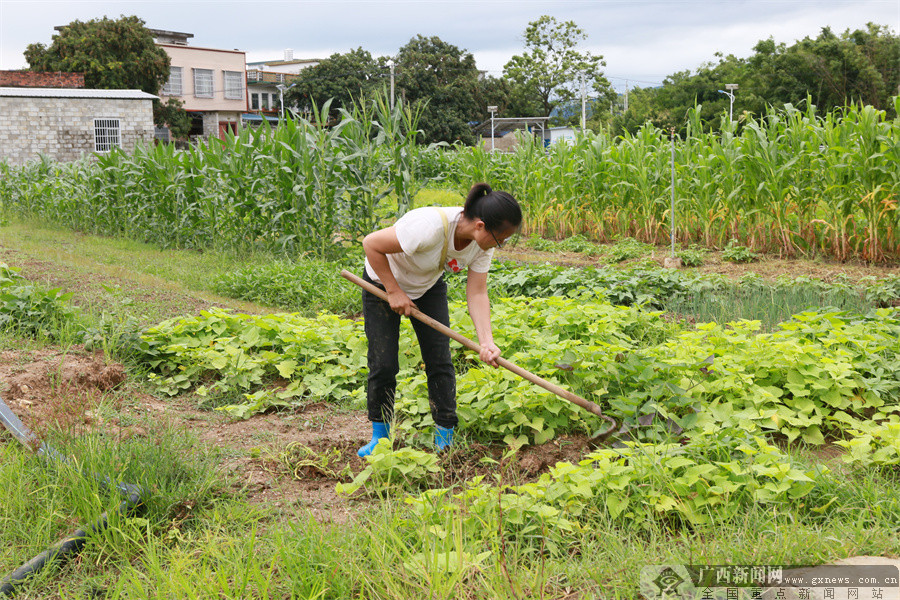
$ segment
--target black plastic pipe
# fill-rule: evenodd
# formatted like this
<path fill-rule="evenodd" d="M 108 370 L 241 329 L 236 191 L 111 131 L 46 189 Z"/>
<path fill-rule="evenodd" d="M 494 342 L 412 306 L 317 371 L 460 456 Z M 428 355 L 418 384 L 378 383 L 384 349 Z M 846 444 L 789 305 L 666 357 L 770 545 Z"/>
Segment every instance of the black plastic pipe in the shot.
<path fill-rule="evenodd" d="M 88 535 L 104 530 L 108 525 L 108 514 L 103 512 L 96 522 L 74 532 L 39 554 L 18 568 L 0 582 L 0 595 L 12 595 L 16 586 L 51 563 L 63 561 L 80 551 L 86 543 Z M 50 460 L 65 461 L 65 456 L 39 440 L 19 419 L 0 397 L 0 423 L 19 441 L 28 447 L 36 450 L 38 454 Z M 117 514 L 127 517 L 139 514 L 145 507 L 145 499 L 143 489 L 133 484 L 111 482 L 108 478 L 100 478 L 101 485 L 106 486 L 112 485 L 126 498 L 116 509 Z"/>

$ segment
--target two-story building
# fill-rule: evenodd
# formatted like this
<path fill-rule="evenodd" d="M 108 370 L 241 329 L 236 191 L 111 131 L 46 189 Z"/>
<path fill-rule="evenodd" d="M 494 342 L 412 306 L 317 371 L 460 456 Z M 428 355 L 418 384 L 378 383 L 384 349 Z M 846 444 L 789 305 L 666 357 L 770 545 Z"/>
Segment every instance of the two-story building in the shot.
<path fill-rule="evenodd" d="M 226 131 L 237 132 L 241 125 L 241 115 L 247 111 L 246 80 L 246 56 L 244 51 L 207 48 L 188 45 L 188 40 L 194 34 L 179 32 L 149 29 L 157 45 L 165 50 L 171 59 L 170 78 L 160 91 L 160 99 L 176 98 L 184 103 L 184 109 L 190 113 L 193 119 L 192 138 L 224 137 Z"/>
<path fill-rule="evenodd" d="M 249 113 L 244 115 L 244 122 L 251 124 L 258 123 L 265 119 L 275 122 L 281 114 L 282 108 L 286 110 L 292 108 L 288 106 L 282 107 L 283 93 L 290 88 L 293 80 L 303 69 L 313 67 L 319 64 L 320 59 L 294 59 L 292 50 L 286 49 L 283 60 L 260 61 L 247 63 L 247 86 Z"/>

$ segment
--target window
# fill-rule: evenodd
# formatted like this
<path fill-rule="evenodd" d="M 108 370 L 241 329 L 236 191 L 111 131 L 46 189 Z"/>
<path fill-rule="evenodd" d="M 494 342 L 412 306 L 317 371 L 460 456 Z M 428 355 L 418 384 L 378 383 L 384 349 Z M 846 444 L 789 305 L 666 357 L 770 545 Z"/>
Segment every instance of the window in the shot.
<path fill-rule="evenodd" d="M 242 72 L 228 71 L 223 71 L 224 77 L 224 82 L 225 98 L 228 99 L 239 100 L 243 99 L 243 81 L 244 77 Z"/>
<path fill-rule="evenodd" d="M 261 96 L 262 100 L 261 109 L 264 110 L 269 110 L 269 95 L 266 93 L 262 93 Z"/>
<path fill-rule="evenodd" d="M 183 67 L 171 67 L 169 80 L 167 82 L 163 87 L 161 91 L 161 95 L 178 96 L 183 96 L 182 75 Z"/>
<path fill-rule="evenodd" d="M 214 89 L 213 70 L 207 69 L 193 69 L 194 83 L 194 96 L 200 98 L 214 98 Z"/>
<path fill-rule="evenodd" d="M 95 152 L 108 152 L 114 147 L 120 147 L 120 123 L 119 119 L 108 119 L 100 118 L 94 120 L 94 132 Z"/>
<path fill-rule="evenodd" d="M 259 110 L 260 104 L 259 98 L 259 94 L 257 93 L 252 93 L 251 96 L 251 110 Z"/>

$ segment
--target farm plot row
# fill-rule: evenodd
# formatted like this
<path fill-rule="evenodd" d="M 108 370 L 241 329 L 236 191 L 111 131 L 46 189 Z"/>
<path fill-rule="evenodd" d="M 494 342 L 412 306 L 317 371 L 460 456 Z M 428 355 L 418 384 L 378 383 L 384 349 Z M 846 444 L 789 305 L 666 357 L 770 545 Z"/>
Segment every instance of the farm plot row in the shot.
<path fill-rule="evenodd" d="M 400 104 L 393 111 L 379 101 L 358 107 L 332 128 L 319 125 L 328 121 L 328 106 L 313 120 L 289 120 L 276 130 L 244 128 L 239 134 L 181 151 L 170 145 L 138 146 L 131 156 L 117 149 L 89 160 L 64 165 L 42 160 L 17 169 L 0 162 L 0 200 L 6 213 L 41 219 L 79 231 L 136 239 L 168 248 L 216 248 L 232 252 L 265 251 L 288 256 L 310 253 L 325 257 L 341 253 L 342 245 L 335 238 L 354 240 L 373 229 L 383 210 L 382 202 L 390 193 L 400 214 L 410 207 L 416 190 L 413 174 L 412 147 L 415 134 L 415 114 Z"/>
<path fill-rule="evenodd" d="M 900 383 L 896 370 L 900 328 L 896 309 L 878 309 L 863 317 L 835 312 L 801 312 L 773 333 L 758 333 L 758 322 L 708 323 L 687 331 L 663 319 L 662 314 L 590 300 L 590 298 L 503 299 L 495 305 L 496 340 L 511 360 L 594 400 L 633 427 L 639 417 L 655 411 L 684 428 L 734 424 L 754 433 L 770 432 L 820 445 L 826 436 L 839 436 L 849 426 L 860 430 L 869 421 L 896 420 Z M 324 314 L 315 320 L 287 314 L 254 316 L 212 311 L 151 327 L 142 336 L 140 360 L 154 370 L 151 377 L 161 392 L 174 395 L 189 389 L 238 418 L 269 408 L 320 401 L 360 402 L 366 374 L 364 338 L 360 322 Z M 591 419 L 565 401 L 523 382 L 504 370 L 485 369 L 457 349 L 461 430 L 479 441 L 545 442 L 557 432 L 593 432 Z M 403 330 L 398 396 L 399 432 L 431 426 L 424 375 L 410 328 Z M 450 318 L 468 335 L 464 305 L 454 302 Z M 643 429 L 648 439 L 665 437 L 664 428 Z"/>

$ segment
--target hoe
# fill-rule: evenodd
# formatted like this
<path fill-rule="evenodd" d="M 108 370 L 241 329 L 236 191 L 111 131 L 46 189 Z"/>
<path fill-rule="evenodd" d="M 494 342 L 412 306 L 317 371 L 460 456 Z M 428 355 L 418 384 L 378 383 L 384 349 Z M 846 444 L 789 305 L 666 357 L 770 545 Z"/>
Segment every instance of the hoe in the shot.
<path fill-rule="evenodd" d="M 0 581 L 0 597 L 12 595 L 16 586 L 51 563 L 60 562 L 79 551 L 85 545 L 89 533 L 101 531 L 108 526 L 108 516 L 104 512 L 95 522 L 73 532 L 73 533 L 39 554 Z M 57 462 L 66 462 L 66 457 L 50 446 L 38 439 L 36 435 L 28 429 L 0 397 L 0 424 L 4 427 L 22 444 L 36 451 L 39 456 Z M 130 484 L 113 482 L 106 478 L 98 477 L 102 486 L 114 485 L 125 499 L 117 508 L 117 512 L 124 516 L 133 516 L 141 511 L 145 504 L 146 494 L 140 487 Z"/>

